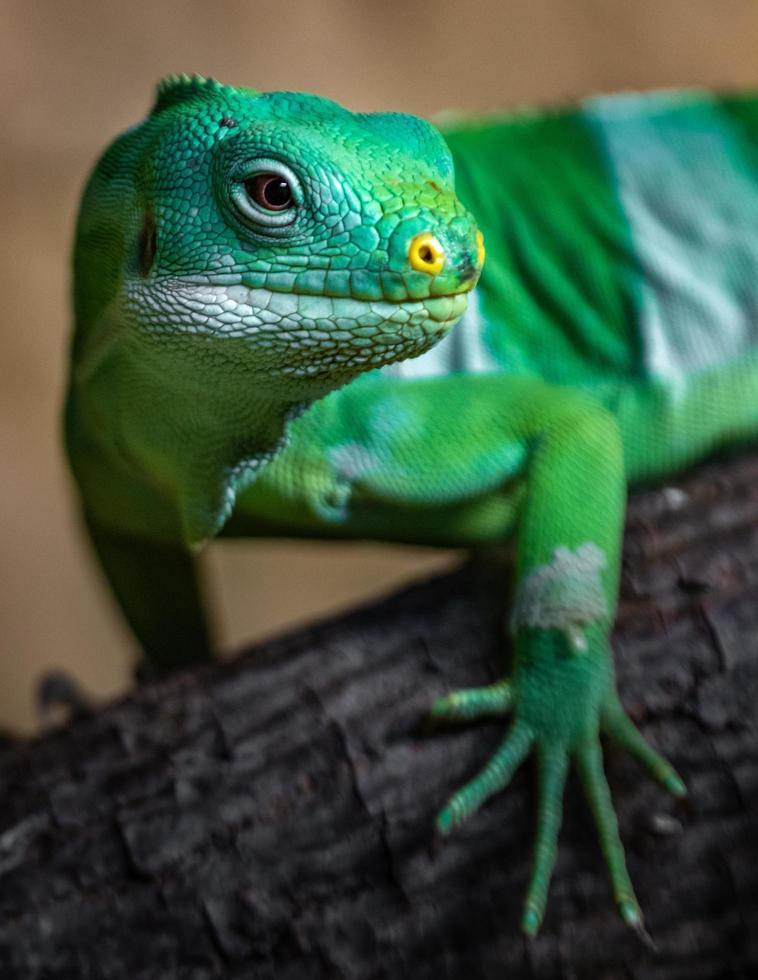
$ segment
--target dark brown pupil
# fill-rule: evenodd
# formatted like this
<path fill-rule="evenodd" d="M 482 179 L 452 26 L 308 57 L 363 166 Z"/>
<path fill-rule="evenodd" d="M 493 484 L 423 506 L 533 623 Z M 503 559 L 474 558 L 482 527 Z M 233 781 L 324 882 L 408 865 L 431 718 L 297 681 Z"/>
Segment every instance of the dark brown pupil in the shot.
<path fill-rule="evenodd" d="M 277 174 L 263 173 L 256 175 L 245 182 L 246 190 L 255 203 L 268 210 L 279 211 L 289 208 L 293 203 L 291 190 L 287 180 Z"/>

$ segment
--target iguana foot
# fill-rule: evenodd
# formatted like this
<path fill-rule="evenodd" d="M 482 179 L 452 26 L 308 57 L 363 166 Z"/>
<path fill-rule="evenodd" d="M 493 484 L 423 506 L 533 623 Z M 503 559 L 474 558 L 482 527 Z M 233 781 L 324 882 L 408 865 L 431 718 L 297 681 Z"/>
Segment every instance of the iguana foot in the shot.
<path fill-rule="evenodd" d="M 543 919 L 562 817 L 563 793 L 569 766 L 573 763 L 578 771 L 595 823 L 619 912 L 626 924 L 642 930 L 642 915 L 629 877 L 613 804 L 604 771 L 599 736 L 601 731 L 628 751 L 665 790 L 678 797 L 686 795 L 685 785 L 670 764 L 649 745 L 625 713 L 615 691 L 606 696 L 603 703 L 591 713 L 595 716 L 577 732 L 566 732 L 566 711 L 557 703 L 554 710 L 543 702 L 536 712 L 529 703 L 530 684 L 524 685 L 525 697 L 519 693 L 521 687 L 504 680 L 488 686 L 457 691 L 436 701 L 430 712 L 431 721 L 465 721 L 513 713 L 513 720 L 504 739 L 481 771 L 451 797 L 436 818 L 437 829 L 444 835 L 451 833 L 478 810 L 490 796 L 505 788 L 524 759 L 532 752 L 537 758 L 538 774 L 537 825 L 530 878 L 521 923 L 522 930 L 530 937 L 535 936 Z"/>

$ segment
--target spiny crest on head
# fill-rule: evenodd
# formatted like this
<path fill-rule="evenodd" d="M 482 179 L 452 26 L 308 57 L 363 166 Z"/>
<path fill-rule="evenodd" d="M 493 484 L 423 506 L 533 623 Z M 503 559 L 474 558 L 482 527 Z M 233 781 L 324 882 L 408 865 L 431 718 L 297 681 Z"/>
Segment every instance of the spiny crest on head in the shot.
<path fill-rule="evenodd" d="M 198 98 L 208 98 L 218 94 L 237 94 L 240 90 L 220 82 L 213 78 L 208 78 L 195 74 L 173 74 L 165 77 L 158 82 L 156 89 L 156 99 L 150 114 L 155 114 L 175 105 Z M 259 94 L 253 90 L 243 89 L 251 94 Z"/>

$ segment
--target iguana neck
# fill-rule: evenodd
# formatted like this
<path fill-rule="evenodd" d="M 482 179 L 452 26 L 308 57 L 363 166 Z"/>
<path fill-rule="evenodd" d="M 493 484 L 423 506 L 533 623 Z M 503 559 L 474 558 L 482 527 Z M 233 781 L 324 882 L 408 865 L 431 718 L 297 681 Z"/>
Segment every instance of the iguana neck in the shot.
<path fill-rule="evenodd" d="M 310 407 L 311 401 L 276 398 L 266 393 L 243 393 L 238 400 L 228 398 L 228 388 L 226 396 L 220 403 L 218 412 L 207 427 L 194 426 L 186 432 L 188 451 L 192 461 L 185 465 L 182 459 L 177 459 L 177 498 L 185 540 L 192 545 L 204 542 L 218 533 L 231 515 L 238 493 L 250 486 L 265 467 L 274 460 L 286 444 L 288 425 Z"/>
<path fill-rule="evenodd" d="M 104 357 L 81 367 L 74 379 L 76 410 L 80 426 L 111 455 L 115 452 L 121 457 L 121 465 L 139 479 L 149 478 L 159 492 L 177 506 L 183 533 L 188 543 L 197 543 L 217 533 L 231 513 L 237 492 L 249 484 L 285 445 L 288 424 L 304 412 L 314 400 L 327 393 L 314 385 L 304 390 L 295 384 L 277 385 L 241 358 L 222 361 L 177 351 L 169 371 L 143 347 L 126 344 L 114 344 Z"/>

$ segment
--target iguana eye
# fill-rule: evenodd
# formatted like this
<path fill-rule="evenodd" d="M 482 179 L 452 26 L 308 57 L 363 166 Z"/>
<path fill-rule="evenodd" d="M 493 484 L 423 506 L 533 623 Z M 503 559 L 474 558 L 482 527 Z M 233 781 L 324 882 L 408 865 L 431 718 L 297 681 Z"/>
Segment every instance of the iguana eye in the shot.
<path fill-rule="evenodd" d="M 283 211 L 293 206 L 294 202 L 291 188 L 289 182 L 279 174 L 271 173 L 259 173 L 245 181 L 245 189 L 252 200 L 260 207 L 270 211 Z"/>
<path fill-rule="evenodd" d="M 237 211 L 254 231 L 263 235 L 284 235 L 289 233 L 288 228 L 296 223 L 302 212 L 301 206 L 305 201 L 305 195 L 298 175 L 280 160 L 267 158 L 246 160 L 242 168 L 231 170 L 231 199 Z"/>

